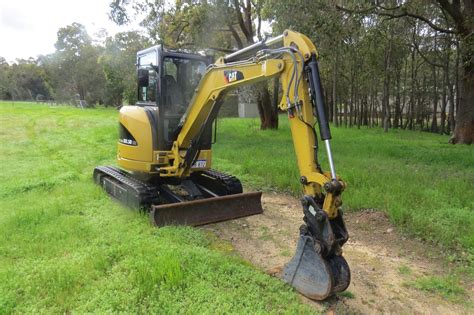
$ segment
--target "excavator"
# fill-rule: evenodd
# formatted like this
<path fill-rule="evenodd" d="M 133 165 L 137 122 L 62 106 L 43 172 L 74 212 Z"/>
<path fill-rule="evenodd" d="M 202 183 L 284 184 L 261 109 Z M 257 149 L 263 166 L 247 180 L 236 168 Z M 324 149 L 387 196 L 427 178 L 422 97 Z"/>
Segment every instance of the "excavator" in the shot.
<path fill-rule="evenodd" d="M 281 272 L 281 278 L 306 297 L 315 300 L 322 300 L 346 289 L 350 282 L 350 269 L 342 254 L 342 247 L 349 237 L 343 219 L 341 195 L 347 185 L 336 174 L 330 145 L 331 133 L 326 115 L 318 65 L 318 53 L 312 41 L 304 35 L 287 29 L 282 35 L 266 39 L 219 58 L 215 62 L 208 56 L 180 51 L 169 50 L 160 45 L 137 52 L 137 83 L 138 103 L 120 108 L 117 163 L 119 167 L 99 166 L 94 169 L 93 178 L 107 193 L 126 206 L 147 211 L 153 224 L 159 227 L 166 225 L 203 225 L 262 213 L 261 192 L 243 192 L 241 182 L 234 176 L 212 169 L 212 146 L 216 130 L 216 117 L 227 93 L 240 87 L 276 78 L 281 82 L 282 98 L 278 106 L 288 116 L 303 192 L 302 196 L 303 222 L 299 230 L 299 237 L 295 254 Z M 318 159 L 319 142 L 315 128 L 317 120 L 319 135 L 325 147 L 330 170 L 324 173 Z"/>

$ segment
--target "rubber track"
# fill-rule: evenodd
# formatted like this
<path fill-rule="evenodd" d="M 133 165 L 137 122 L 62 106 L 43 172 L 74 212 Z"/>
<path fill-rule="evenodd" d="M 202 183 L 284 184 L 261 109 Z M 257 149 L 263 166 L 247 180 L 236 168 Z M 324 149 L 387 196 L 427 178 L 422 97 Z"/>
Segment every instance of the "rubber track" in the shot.
<path fill-rule="evenodd" d="M 157 202 L 158 198 L 158 192 L 156 187 L 147 184 L 133 177 L 126 172 L 118 168 L 109 166 L 99 166 L 94 169 L 94 179 L 99 185 L 97 176 L 99 172 L 100 173 L 114 179 L 121 184 L 125 185 L 127 188 L 127 193 L 133 191 L 134 195 L 132 196 L 136 201 L 135 206 L 138 206 L 140 208 L 149 208 L 153 203 Z M 135 205 L 127 205 L 133 207 Z"/>
<path fill-rule="evenodd" d="M 243 191 L 241 183 L 239 179 L 232 175 L 212 169 L 208 169 L 210 170 L 203 171 L 199 173 L 210 177 L 218 181 L 220 185 L 222 185 L 226 191 L 227 196 L 228 195 L 242 193 Z"/>

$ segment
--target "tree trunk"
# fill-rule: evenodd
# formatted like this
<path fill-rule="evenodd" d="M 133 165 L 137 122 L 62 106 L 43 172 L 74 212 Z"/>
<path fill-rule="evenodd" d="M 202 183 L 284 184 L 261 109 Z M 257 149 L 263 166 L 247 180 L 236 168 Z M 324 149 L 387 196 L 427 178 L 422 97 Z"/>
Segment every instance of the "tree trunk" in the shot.
<path fill-rule="evenodd" d="M 333 117 L 332 119 L 335 126 L 339 126 L 338 121 L 337 100 L 337 61 L 338 63 L 337 57 L 338 55 L 337 46 L 336 49 L 333 67 L 332 84 L 332 111 Z"/>
<path fill-rule="evenodd" d="M 474 22 L 473 18 L 474 12 L 474 1 L 470 0 L 462 1 L 463 7 L 459 1 L 445 1 L 437 0 L 441 6 L 452 18 L 458 33 L 459 42 L 458 51 L 462 64 L 462 73 L 461 84 L 459 94 L 459 102 L 456 117 L 456 124 L 453 136 L 449 143 L 470 144 L 474 141 L 474 60 L 473 56 L 474 52 L 474 40 L 473 36 L 474 28 Z"/>
<path fill-rule="evenodd" d="M 349 118 L 349 127 L 352 127 L 353 125 L 354 106 L 354 101 L 355 103 L 354 97 L 355 99 L 355 90 L 354 83 L 352 80 L 351 85 L 351 97 L 350 101 Z"/>
<path fill-rule="evenodd" d="M 368 118 L 368 98 L 367 94 L 364 94 L 363 110 L 362 123 L 363 125 L 367 126 L 369 125 Z"/>
<path fill-rule="evenodd" d="M 260 119 L 261 124 L 260 127 L 261 130 L 270 129 L 278 129 L 278 114 L 277 109 L 273 106 L 268 88 L 266 84 L 265 84 L 259 87 L 257 103 Z"/>
<path fill-rule="evenodd" d="M 459 87 L 459 99 L 456 117 L 455 127 L 453 136 L 449 142 L 453 144 L 472 144 L 474 140 L 474 60 L 472 55 L 474 43 L 474 40 L 472 34 L 468 34 L 460 44 L 458 48 L 463 67 L 462 68 L 462 72 L 461 83 Z"/>
<path fill-rule="evenodd" d="M 456 116 L 456 124 L 453 137 L 450 139 L 450 143 L 457 144 L 455 143 L 464 144 L 472 144 L 474 140 L 474 63 L 472 59 L 463 67 L 463 76 L 461 80 L 459 107 Z M 464 58 L 472 58 L 470 55 Z"/>
<path fill-rule="evenodd" d="M 408 59 L 406 59 L 405 63 L 405 67 L 403 83 L 403 87 L 402 103 L 400 111 L 400 128 L 406 128 L 406 124 L 404 127 L 403 122 L 403 115 L 405 110 L 406 102 L 407 81 L 408 65 Z M 406 115 L 406 119 L 408 122 L 408 115 Z"/>
<path fill-rule="evenodd" d="M 230 23 L 228 27 L 237 43 L 240 49 L 244 41 L 240 37 L 242 34 L 248 46 L 254 43 L 254 35 L 260 36 L 260 34 L 255 34 L 255 30 L 253 28 L 253 12 L 252 2 L 249 0 L 244 3 L 241 3 L 237 0 L 233 0 L 233 8 L 241 32 L 237 32 Z M 257 103 L 261 124 L 260 129 L 278 129 L 278 111 L 272 104 L 270 94 L 266 83 L 258 87 L 257 99 Z M 257 19 L 261 19 L 259 9 L 254 11 L 256 11 Z"/>
<path fill-rule="evenodd" d="M 447 92 L 449 81 L 449 61 L 448 61 L 443 69 L 443 74 L 444 80 L 443 78 L 442 92 L 440 120 L 440 130 L 439 130 L 441 134 L 445 134 L 446 130 L 446 119 L 447 97 Z"/>
<path fill-rule="evenodd" d="M 454 86 L 449 79 L 449 63 L 447 65 L 447 70 L 445 71 L 448 71 L 447 75 L 448 83 L 449 103 L 448 118 L 448 128 L 447 132 L 448 134 L 454 131 L 455 125 L 454 113 L 455 109 L 455 101 L 454 90 Z M 457 69 L 455 69 L 456 74 L 457 73 Z M 455 79 L 455 82 L 457 82 L 457 79 Z"/>
<path fill-rule="evenodd" d="M 345 127 L 349 126 L 348 125 L 347 117 L 348 113 L 348 102 L 350 102 L 346 99 L 344 103 L 344 118 L 343 122 Z"/>
<path fill-rule="evenodd" d="M 361 120 L 360 117 L 361 99 L 359 96 L 359 93 L 357 93 L 356 110 L 356 114 L 355 118 L 356 120 L 357 128 L 360 129 Z"/>
<path fill-rule="evenodd" d="M 386 50 L 385 63 L 385 74 L 383 90 L 382 110 L 383 120 L 383 126 L 384 132 L 388 132 L 389 124 L 390 123 L 389 118 L 389 102 L 390 72 L 390 65 L 391 43 L 390 41 L 388 49 Z"/>
<path fill-rule="evenodd" d="M 420 130 L 423 130 L 424 124 L 424 120 L 423 122 L 424 116 L 424 100 L 423 95 L 424 97 L 424 91 L 426 91 L 426 75 L 423 75 L 423 79 L 422 83 L 421 88 L 422 91 L 418 91 L 415 118 L 415 125 L 418 125 Z"/>
<path fill-rule="evenodd" d="M 417 87 L 417 77 L 416 56 L 416 52 L 415 48 L 411 48 L 411 82 L 410 101 L 409 110 L 406 127 L 404 128 L 408 127 L 409 130 L 413 130 L 414 126 L 414 122 L 413 122 L 415 114 L 415 94 Z M 412 35 L 412 39 L 413 43 L 415 41 L 416 29 L 416 24 L 415 24 Z"/>
<path fill-rule="evenodd" d="M 345 127 L 348 127 L 349 106 L 349 105 L 352 100 L 353 81 L 353 73 L 352 68 L 351 66 L 349 84 L 350 84 L 349 93 L 349 95 L 346 94 L 344 106 L 344 111 L 343 122 Z"/>
<path fill-rule="evenodd" d="M 437 117 L 438 98 L 437 79 L 437 73 L 436 68 L 433 64 L 432 68 L 433 78 L 433 110 L 432 115 L 431 132 L 436 133 L 438 132 Z"/>
<path fill-rule="evenodd" d="M 398 128 L 400 124 L 401 116 L 401 97 L 400 93 L 401 77 L 401 69 L 398 69 L 396 77 L 397 83 L 396 91 L 395 110 L 395 114 L 394 118 L 393 125 L 394 128 Z"/>

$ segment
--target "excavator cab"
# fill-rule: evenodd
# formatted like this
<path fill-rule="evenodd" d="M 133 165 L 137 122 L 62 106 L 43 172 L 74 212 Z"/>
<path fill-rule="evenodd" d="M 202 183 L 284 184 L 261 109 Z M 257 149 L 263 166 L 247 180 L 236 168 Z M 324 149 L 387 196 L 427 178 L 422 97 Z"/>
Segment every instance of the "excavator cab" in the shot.
<path fill-rule="evenodd" d="M 212 61 L 210 57 L 197 54 L 173 51 L 165 49 L 161 44 L 153 47 L 137 52 L 137 91 L 138 101 L 136 105 L 141 106 L 157 106 L 156 118 L 155 133 L 158 150 L 169 150 L 179 131 L 179 125 L 182 117 L 185 113 L 190 103 L 196 88 L 205 72 L 207 67 Z M 207 128 L 204 143 L 204 148 L 209 150 L 212 135 L 211 128 Z"/>

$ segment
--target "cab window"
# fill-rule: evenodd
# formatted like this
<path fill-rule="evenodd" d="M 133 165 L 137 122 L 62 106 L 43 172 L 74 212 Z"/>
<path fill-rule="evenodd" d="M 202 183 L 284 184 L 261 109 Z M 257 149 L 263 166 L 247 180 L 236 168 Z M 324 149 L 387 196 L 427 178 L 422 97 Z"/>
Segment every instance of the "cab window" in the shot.
<path fill-rule="evenodd" d="M 156 71 L 157 67 L 157 55 L 155 50 L 151 52 L 139 57 L 139 69 L 144 69 L 148 70 L 148 85 L 140 87 L 138 93 L 138 102 L 156 103 L 157 87 L 157 82 L 158 76 Z"/>

